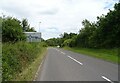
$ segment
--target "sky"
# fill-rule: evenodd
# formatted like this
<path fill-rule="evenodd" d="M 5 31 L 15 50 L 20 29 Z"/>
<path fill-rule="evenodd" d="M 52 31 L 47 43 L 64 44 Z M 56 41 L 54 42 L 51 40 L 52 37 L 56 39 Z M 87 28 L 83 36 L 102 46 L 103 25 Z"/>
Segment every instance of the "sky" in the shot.
<path fill-rule="evenodd" d="M 42 33 L 42 37 L 43 39 L 47 39 L 55 37 L 56 38 L 58 37 L 65 32 L 70 33 L 70 32 L 74 33 L 78 33 L 81 28 L 82 28 L 82 24 L 81 23 L 84 19 L 88 19 L 89 21 L 93 22 L 97 20 L 96 18 L 97 16 L 101 16 L 103 14 L 107 14 L 110 8 L 112 10 L 114 6 L 114 4 L 118 2 L 118 0 L 0 0 L 0 16 L 4 15 L 3 14 L 7 16 L 11 16 L 19 19 L 20 20 L 24 19 L 22 18 L 27 18 L 29 23 L 31 27 L 35 27 L 35 30 Z"/>

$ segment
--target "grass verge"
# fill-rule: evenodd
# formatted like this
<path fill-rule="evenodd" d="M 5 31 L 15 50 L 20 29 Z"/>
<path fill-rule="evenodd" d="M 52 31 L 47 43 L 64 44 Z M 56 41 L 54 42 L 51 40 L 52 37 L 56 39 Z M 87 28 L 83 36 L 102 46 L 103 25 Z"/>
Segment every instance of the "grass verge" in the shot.
<path fill-rule="evenodd" d="M 76 48 L 64 47 L 64 49 L 68 50 L 82 54 L 83 54 L 94 57 L 105 60 L 111 62 L 116 63 L 120 63 L 120 56 L 117 55 L 119 55 L 118 51 L 119 52 L 118 50 L 120 49 L 115 48 L 117 49 L 96 49 L 84 48 L 74 47 Z"/>
<path fill-rule="evenodd" d="M 2 46 L 2 70 L 3 68 L 2 77 L 2 81 L 12 81 L 16 80 L 17 81 L 30 80 L 28 81 L 32 80 L 32 76 L 34 76 L 35 68 L 36 67 L 31 67 L 35 65 L 37 68 L 39 66 L 36 66 L 36 64 L 34 64 L 39 57 L 43 58 L 42 57 L 45 49 L 45 43 L 43 42 L 37 43 L 39 42 L 26 42 L 22 41 L 24 42 L 8 43 L 3 43 Z M 39 63 L 41 62 L 39 61 L 38 61 Z M 34 72 L 33 71 L 34 69 Z"/>
<path fill-rule="evenodd" d="M 2 44 L 0 40 L 0 83 L 2 82 Z"/>
<path fill-rule="evenodd" d="M 18 75 L 16 79 L 13 80 L 18 81 L 33 81 L 37 70 L 38 70 L 38 66 L 39 68 L 41 61 L 42 63 L 42 59 L 43 59 L 46 52 L 46 48 L 44 48 L 40 51 L 42 51 L 42 53 L 39 53 L 37 58 L 36 58 L 34 62 L 31 63 L 33 64 L 31 64 L 22 72 Z"/>

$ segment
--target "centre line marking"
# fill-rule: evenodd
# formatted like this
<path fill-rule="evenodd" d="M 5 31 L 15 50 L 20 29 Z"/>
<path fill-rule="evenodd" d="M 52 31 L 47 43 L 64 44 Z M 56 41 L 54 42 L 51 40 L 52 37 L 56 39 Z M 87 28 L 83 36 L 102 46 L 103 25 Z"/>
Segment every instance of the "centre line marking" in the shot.
<path fill-rule="evenodd" d="M 68 56 L 68 57 L 81 65 L 82 65 L 84 64 L 80 62 L 70 56 Z"/>
<path fill-rule="evenodd" d="M 58 52 L 59 50 L 55 48 Z"/>
<path fill-rule="evenodd" d="M 104 76 L 102 76 L 102 78 L 110 82 L 111 83 L 115 83 L 111 81 L 111 80 Z"/>
<path fill-rule="evenodd" d="M 62 52 L 60 53 L 64 54 L 66 53 Z"/>

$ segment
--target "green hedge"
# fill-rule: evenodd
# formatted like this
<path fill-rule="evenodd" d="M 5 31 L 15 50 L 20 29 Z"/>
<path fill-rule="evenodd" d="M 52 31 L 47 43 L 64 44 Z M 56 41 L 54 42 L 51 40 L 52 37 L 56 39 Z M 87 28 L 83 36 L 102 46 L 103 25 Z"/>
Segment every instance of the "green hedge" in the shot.
<path fill-rule="evenodd" d="M 44 44 L 45 43 L 34 43 L 22 42 L 18 42 L 14 44 L 8 43 L 4 43 L 2 46 L 2 59 L 3 63 L 2 64 L 3 71 L 2 78 L 3 76 L 2 80 L 5 81 L 11 80 L 15 78 L 17 74 L 21 73 L 27 66 L 28 68 L 28 65 L 32 63 L 37 56 L 38 53 L 40 53 L 42 48 L 43 48 Z"/>

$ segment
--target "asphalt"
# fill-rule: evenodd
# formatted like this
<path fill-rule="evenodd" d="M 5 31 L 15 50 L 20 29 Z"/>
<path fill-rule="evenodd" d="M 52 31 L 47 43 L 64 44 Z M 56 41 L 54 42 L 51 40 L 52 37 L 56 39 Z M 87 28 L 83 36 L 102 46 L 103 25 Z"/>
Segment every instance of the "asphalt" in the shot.
<path fill-rule="evenodd" d="M 95 58 L 81 54 L 76 53 L 57 48 L 52 48 L 52 47 L 47 49 L 48 51 L 46 56 L 43 62 L 40 66 L 41 66 L 40 71 L 38 73 L 38 77 L 37 75 L 36 81 L 104 81 L 112 83 L 117 83 L 114 81 L 118 81 L 118 65 L 116 64 L 111 63 L 106 61 Z"/>

